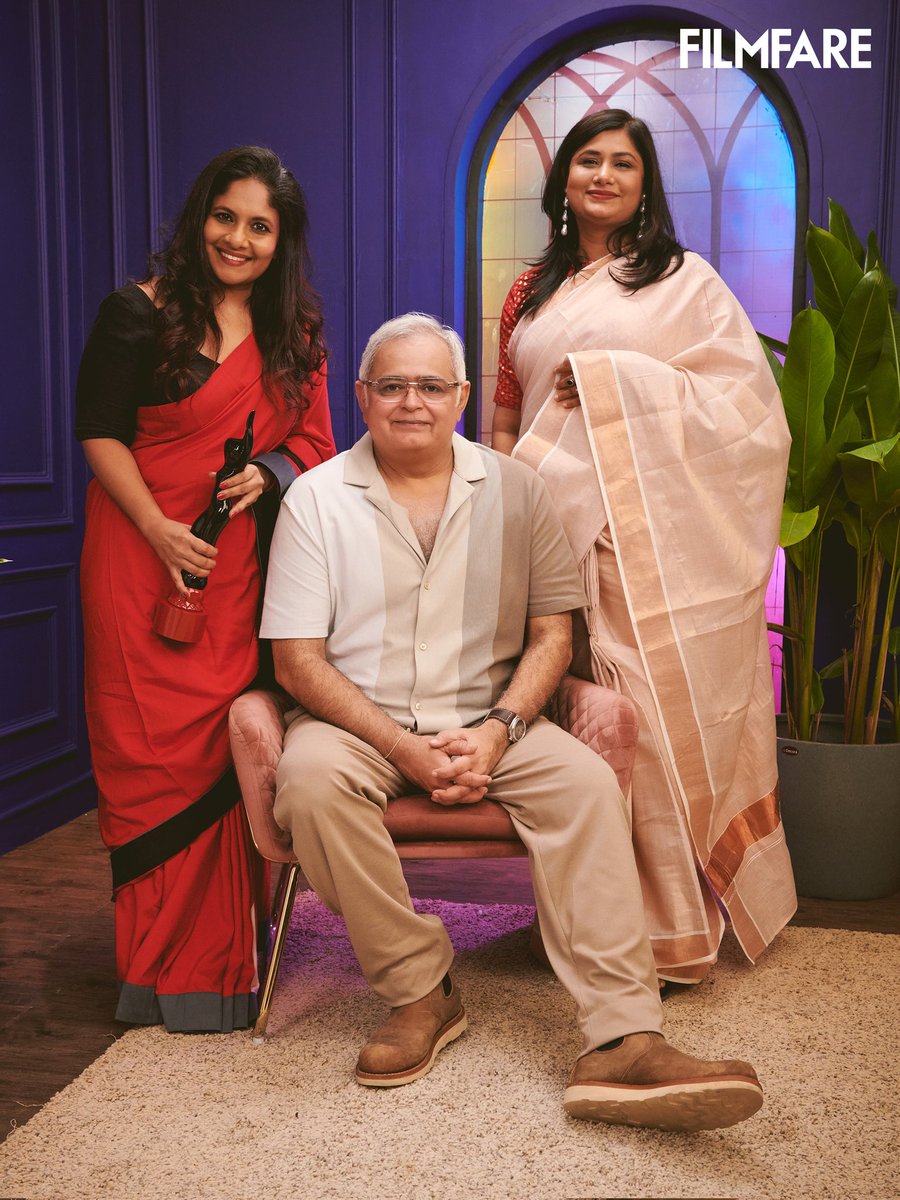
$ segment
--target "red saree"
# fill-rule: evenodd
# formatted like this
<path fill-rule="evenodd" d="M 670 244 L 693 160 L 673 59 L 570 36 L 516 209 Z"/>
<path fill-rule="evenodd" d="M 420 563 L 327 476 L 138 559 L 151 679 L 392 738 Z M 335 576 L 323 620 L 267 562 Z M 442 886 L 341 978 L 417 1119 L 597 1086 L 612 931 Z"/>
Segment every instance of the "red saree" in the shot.
<path fill-rule="evenodd" d="M 231 766 L 226 724 L 230 703 L 255 677 L 258 662 L 256 632 L 261 583 L 253 516 L 248 510 L 229 523 L 219 539 L 217 563 L 203 597 L 209 620 L 201 641 L 191 645 L 163 640 L 151 630 L 155 602 L 173 589 L 169 575 L 154 551 L 96 480 L 89 485 L 81 575 L 85 636 L 85 696 L 102 835 L 109 848 L 121 847 L 188 809 L 225 778 Z M 115 892 L 117 973 L 121 986 L 117 1019 L 143 1024 L 164 1022 L 168 1030 L 229 1030 L 251 1024 L 255 1016 L 256 964 L 256 901 L 259 866 L 239 804 L 162 863 Z M 254 457 L 279 448 L 309 467 L 334 454 L 324 375 L 312 382 L 303 413 L 271 402 L 262 389 L 260 353 L 251 335 L 228 357 L 200 389 L 177 404 L 140 408 L 132 451 L 144 479 L 166 517 L 190 524 L 209 502 L 212 472 L 221 467 L 225 437 L 241 437 L 249 411 L 255 410 Z"/>

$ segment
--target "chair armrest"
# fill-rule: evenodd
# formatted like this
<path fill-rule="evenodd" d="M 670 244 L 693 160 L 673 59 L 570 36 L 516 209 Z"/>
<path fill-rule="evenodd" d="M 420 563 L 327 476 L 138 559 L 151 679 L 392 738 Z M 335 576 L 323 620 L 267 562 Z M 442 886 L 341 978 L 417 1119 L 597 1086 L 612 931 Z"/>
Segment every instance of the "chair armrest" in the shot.
<path fill-rule="evenodd" d="M 292 704 L 290 700 L 270 691 L 252 690 L 239 696 L 232 704 L 229 715 L 229 734 L 235 768 L 254 842 L 261 855 L 270 861 L 289 862 L 294 858 L 290 834 L 278 826 L 273 815 L 277 766 L 282 754 L 285 729 L 284 714 Z"/>
<path fill-rule="evenodd" d="M 621 790 L 626 794 L 630 786 L 638 738 L 637 714 L 633 703 L 621 694 L 601 685 L 567 674 L 546 707 L 547 716 L 602 756 L 616 773 Z"/>

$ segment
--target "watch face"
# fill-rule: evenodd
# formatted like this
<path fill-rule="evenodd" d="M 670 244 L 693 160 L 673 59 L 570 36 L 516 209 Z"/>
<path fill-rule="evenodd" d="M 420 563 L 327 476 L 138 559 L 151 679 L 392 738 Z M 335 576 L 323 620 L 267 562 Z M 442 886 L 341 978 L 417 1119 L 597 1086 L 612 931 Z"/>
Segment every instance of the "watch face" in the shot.
<path fill-rule="evenodd" d="M 494 708 L 484 717 L 482 722 L 493 719 L 499 721 L 506 726 L 509 743 L 515 743 L 523 738 L 527 730 L 527 725 L 523 719 L 510 710 L 499 708 Z"/>
<path fill-rule="evenodd" d="M 515 716 L 509 723 L 508 728 L 509 740 L 514 743 L 522 739 L 525 735 L 527 728 L 526 724 L 522 718 Z"/>

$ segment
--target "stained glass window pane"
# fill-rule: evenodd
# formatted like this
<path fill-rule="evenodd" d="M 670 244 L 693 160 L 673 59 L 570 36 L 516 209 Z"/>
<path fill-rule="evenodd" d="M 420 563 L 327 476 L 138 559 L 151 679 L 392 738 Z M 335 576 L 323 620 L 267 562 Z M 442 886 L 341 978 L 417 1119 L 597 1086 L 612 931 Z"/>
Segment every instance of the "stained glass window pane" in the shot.
<path fill-rule="evenodd" d="M 487 169 L 482 212 L 482 370 L 480 436 L 489 441 L 496 373 L 499 315 L 510 284 L 545 247 L 550 230 L 539 206 L 545 174 L 563 136 L 576 121 L 598 108 L 623 107 L 646 121 L 655 136 L 664 181 L 679 239 L 714 266 L 738 297 L 758 330 L 786 339 L 792 315 L 796 194 L 793 154 L 776 109 L 744 71 L 678 67 L 678 47 L 674 42 L 649 40 L 615 44 L 584 52 L 544 80 L 523 102 L 501 134 Z"/>

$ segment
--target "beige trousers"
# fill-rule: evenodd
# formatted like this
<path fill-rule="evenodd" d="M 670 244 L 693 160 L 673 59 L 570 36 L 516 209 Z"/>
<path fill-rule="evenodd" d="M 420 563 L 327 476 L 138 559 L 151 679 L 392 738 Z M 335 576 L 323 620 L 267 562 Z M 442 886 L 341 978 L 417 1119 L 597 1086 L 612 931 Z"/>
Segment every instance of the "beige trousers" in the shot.
<path fill-rule="evenodd" d="M 542 938 L 555 972 L 576 1002 L 584 1052 L 626 1033 L 661 1030 L 663 1017 L 631 841 L 629 813 L 613 772 L 601 757 L 542 717 L 519 743 L 510 746 L 493 772 L 489 796 L 503 803 L 528 851 Z M 437 984 L 452 963 L 453 949 L 439 917 L 414 911 L 398 855 L 382 821 L 388 799 L 411 792 L 411 785 L 372 747 L 348 732 L 301 714 L 290 723 L 278 772 L 275 818 L 292 836 L 295 853 L 311 886 L 331 909 L 343 915 L 353 948 L 371 988 L 392 1008 L 420 999 Z"/>

